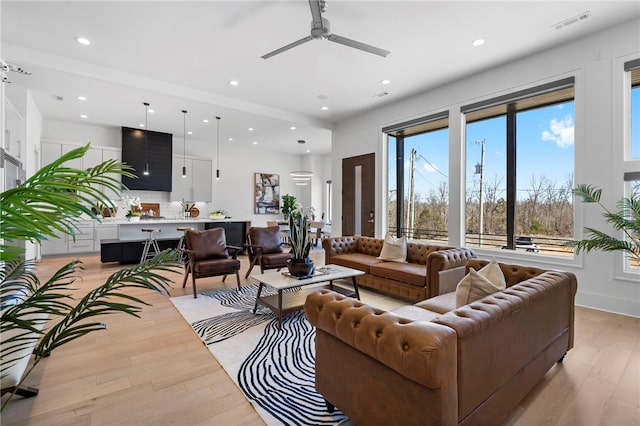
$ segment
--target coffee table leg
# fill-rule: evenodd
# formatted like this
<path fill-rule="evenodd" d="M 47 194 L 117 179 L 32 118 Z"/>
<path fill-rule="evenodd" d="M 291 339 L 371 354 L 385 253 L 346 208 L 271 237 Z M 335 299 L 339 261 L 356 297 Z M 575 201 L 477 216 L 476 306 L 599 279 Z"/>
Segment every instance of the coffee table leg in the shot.
<path fill-rule="evenodd" d="M 260 297 L 262 289 L 264 284 L 261 281 L 259 284 L 259 287 L 257 291 L 256 300 L 253 310 L 253 313 L 256 313 L 258 305 L 258 301 Z"/>
<path fill-rule="evenodd" d="M 356 276 L 352 277 L 352 280 L 355 294 L 357 299 L 360 300 L 360 297 L 358 287 L 356 281 Z"/>
<path fill-rule="evenodd" d="M 278 291 L 278 322 L 279 328 L 281 331 L 282 325 L 282 303 L 283 291 L 284 290 L 280 289 Z"/>

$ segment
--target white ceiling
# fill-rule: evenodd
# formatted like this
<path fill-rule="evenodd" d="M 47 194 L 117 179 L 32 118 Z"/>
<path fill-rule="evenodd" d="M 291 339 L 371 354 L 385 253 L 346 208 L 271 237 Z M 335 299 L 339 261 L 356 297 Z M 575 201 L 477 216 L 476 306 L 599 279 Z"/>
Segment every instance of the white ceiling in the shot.
<path fill-rule="evenodd" d="M 329 153 L 333 123 L 366 111 L 539 51 L 639 17 L 640 1 L 361 1 L 329 0 L 325 15 L 333 33 L 392 51 L 385 58 L 327 41 L 315 40 L 263 61 L 260 56 L 309 35 L 311 16 L 307 0 L 251 1 L 5 1 L 0 2 L 2 58 L 33 73 L 29 76 L 8 73 L 13 86 L 31 88 L 45 118 L 98 125 L 135 127 L 144 122 L 144 100 L 157 112 L 149 117 L 149 129 L 171 133 L 182 140 L 183 119 L 181 109 L 188 109 L 187 128 L 195 133 L 186 139 L 215 139 L 215 115 L 221 116 L 221 141 L 250 147 L 255 140 L 262 147 L 292 153 Z M 558 29 L 553 25 L 588 11 L 589 19 Z M 73 40 L 76 35 L 92 39 L 92 46 L 81 46 Z M 482 47 L 473 47 L 470 43 L 480 37 L 487 41 Z M 89 97 L 86 102 L 77 101 L 78 94 Z M 236 79 L 240 84 L 234 88 L 228 82 Z M 381 85 L 382 79 L 389 79 L 391 84 Z M 295 142 L 300 139 L 307 140 L 304 146 Z M 374 96 L 387 91 L 387 96 Z"/>

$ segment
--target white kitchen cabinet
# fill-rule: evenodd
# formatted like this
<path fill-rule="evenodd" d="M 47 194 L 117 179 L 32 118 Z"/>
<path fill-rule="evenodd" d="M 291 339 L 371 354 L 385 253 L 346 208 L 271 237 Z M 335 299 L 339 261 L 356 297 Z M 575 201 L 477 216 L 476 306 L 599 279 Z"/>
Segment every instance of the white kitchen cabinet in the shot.
<path fill-rule="evenodd" d="M 180 201 L 184 199 L 186 201 L 210 202 L 212 198 L 212 161 L 207 159 L 193 159 L 174 156 L 172 164 L 172 191 L 170 194 L 170 201 Z M 187 167 L 187 177 L 183 179 L 182 175 L 183 165 Z"/>
<path fill-rule="evenodd" d="M 67 235 L 59 235 L 58 234 L 59 238 L 51 237 L 47 240 L 41 242 L 41 255 L 44 256 L 51 255 L 68 254 L 68 239 Z"/>
<path fill-rule="evenodd" d="M 105 148 L 105 149 L 92 147 L 86 152 L 84 156 L 66 163 L 67 166 L 82 169 L 94 167 L 105 161 L 113 159 L 121 162 L 121 150 Z M 41 148 L 41 163 L 43 166 L 49 164 L 71 150 L 79 147 L 79 145 L 65 144 L 57 142 L 43 141 Z M 107 199 L 114 200 L 118 200 L 121 198 L 120 191 L 115 192 L 101 187 L 100 190 L 105 193 Z M 121 181 L 120 175 L 115 175 L 116 178 Z"/>
<path fill-rule="evenodd" d="M 82 162 L 82 158 L 77 158 L 75 159 L 69 160 L 69 161 L 65 163 L 65 166 L 72 168 L 83 169 Z M 74 149 L 78 148 L 78 146 L 77 145 L 73 145 L 61 144 L 61 155 L 62 155 L 66 154 Z"/>
<path fill-rule="evenodd" d="M 6 100 L 5 107 L 5 129 L 4 148 L 13 156 L 17 158 L 21 158 L 21 152 L 22 148 L 25 143 L 25 124 L 24 120 L 12 103 Z"/>
<path fill-rule="evenodd" d="M 98 253 L 101 249 L 101 240 L 114 239 L 118 238 L 118 225 L 113 225 L 95 224 L 95 231 L 94 233 L 95 237 L 93 241 L 94 244 L 93 251 Z"/>

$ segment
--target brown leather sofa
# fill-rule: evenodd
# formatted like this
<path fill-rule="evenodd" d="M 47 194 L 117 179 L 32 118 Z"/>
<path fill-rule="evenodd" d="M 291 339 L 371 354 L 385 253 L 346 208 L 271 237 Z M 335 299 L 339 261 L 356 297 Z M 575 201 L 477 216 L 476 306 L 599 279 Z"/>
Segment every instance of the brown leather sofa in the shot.
<path fill-rule="evenodd" d="M 571 273 L 500 264 L 508 285 L 504 290 L 454 310 L 456 296 L 444 295 L 389 312 L 327 290 L 318 291 L 308 296 L 305 306 L 306 317 L 316 328 L 316 389 L 327 400 L 328 408 L 334 405 L 358 425 L 499 425 L 554 364 L 562 361 L 567 351 L 573 347 L 574 300 L 577 284 L 575 276 Z M 469 265 L 478 268 L 485 262 L 470 260 Z M 430 308 L 448 312 L 439 313 Z"/>
<path fill-rule="evenodd" d="M 407 263 L 389 262 L 377 259 L 381 252 L 384 240 L 360 236 L 325 238 L 322 243 L 325 253 L 325 264 L 337 264 L 366 272 L 356 278 L 358 285 L 375 289 L 412 301 L 419 301 L 455 290 L 455 286 L 464 275 L 464 270 L 467 260 L 476 257 L 472 249 L 432 245 L 415 242 L 407 242 Z"/>

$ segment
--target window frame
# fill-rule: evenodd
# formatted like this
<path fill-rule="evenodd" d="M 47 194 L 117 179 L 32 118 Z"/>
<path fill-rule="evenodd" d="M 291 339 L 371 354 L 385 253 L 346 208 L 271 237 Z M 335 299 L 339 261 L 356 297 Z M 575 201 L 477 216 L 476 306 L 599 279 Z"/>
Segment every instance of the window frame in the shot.
<path fill-rule="evenodd" d="M 517 179 L 516 169 L 517 159 L 516 146 L 517 142 L 516 133 L 516 119 L 518 113 L 572 101 L 574 106 L 574 127 L 577 120 L 576 99 L 577 84 L 575 76 L 570 76 L 550 82 L 462 106 L 460 110 L 462 117 L 462 122 L 465 129 L 469 123 L 497 117 L 504 116 L 506 121 L 505 135 L 506 139 L 506 223 L 507 247 L 516 254 L 516 229 Z M 467 241 L 466 219 L 463 231 L 464 241 Z M 493 251 L 497 249 L 486 247 L 473 247 L 477 249 Z M 576 234 L 575 206 L 574 208 L 574 238 Z M 562 259 L 562 256 L 551 254 L 548 257 Z M 574 178 L 576 169 L 575 152 L 574 153 Z M 466 135 L 461 142 L 466 146 Z M 463 160 L 466 162 L 466 152 Z M 467 190 L 465 185 L 464 191 L 465 195 Z M 528 256 L 536 253 L 527 253 Z M 466 218 L 466 206 L 464 209 Z M 575 253 L 571 259 L 575 259 Z"/>

